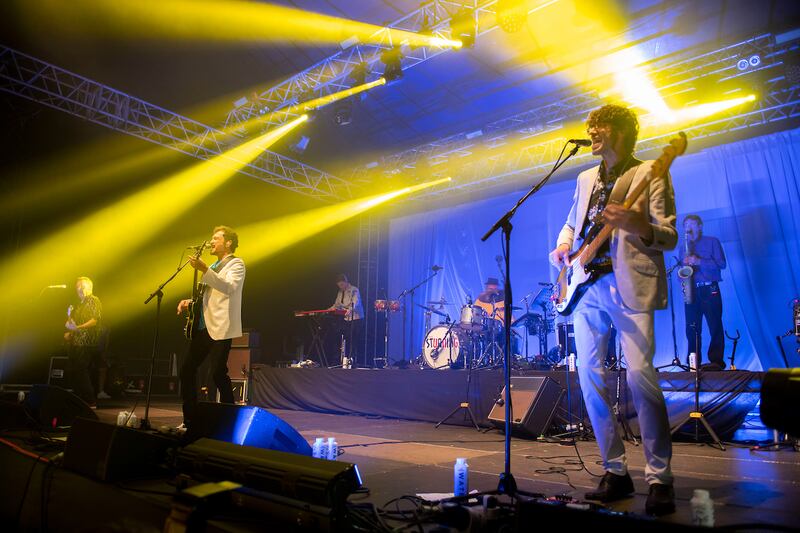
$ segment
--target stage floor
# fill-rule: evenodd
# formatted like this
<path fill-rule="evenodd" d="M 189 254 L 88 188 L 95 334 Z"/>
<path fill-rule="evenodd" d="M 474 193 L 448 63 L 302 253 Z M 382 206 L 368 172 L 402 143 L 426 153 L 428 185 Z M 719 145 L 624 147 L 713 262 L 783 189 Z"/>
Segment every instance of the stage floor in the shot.
<path fill-rule="evenodd" d="M 445 426 L 435 429 L 432 423 L 385 418 L 285 410 L 270 410 L 293 426 L 309 440 L 319 436 L 335 436 L 344 452 L 340 459 L 357 463 L 370 493 L 352 497 L 380 505 L 393 498 L 407 494 L 452 491 L 454 461 L 456 457 L 467 457 L 470 468 L 470 489 L 493 490 L 504 465 L 502 433 L 494 429 L 485 433 L 461 426 Z M 706 445 L 674 443 L 673 467 L 676 478 L 677 512 L 662 520 L 688 524 L 691 520 L 689 500 L 695 487 L 710 490 L 715 503 L 716 525 L 726 525 L 761 522 L 793 527 L 800 526 L 797 509 L 800 499 L 800 454 L 792 451 L 753 452 L 746 448 L 730 447 L 724 452 Z M 582 497 L 583 492 L 596 486 L 597 479 L 576 465 L 575 447 L 515 438 L 512 442 L 512 471 L 521 489 L 550 495 L 565 494 Z M 643 513 L 647 488 L 643 472 L 644 461 L 641 448 L 628 444 L 630 469 L 636 488 L 636 497 L 611 505 L 616 510 Z M 175 425 L 181 422 L 180 404 L 160 402 L 150 411 L 154 424 Z M 578 443 L 578 449 L 591 473 L 601 473 L 597 447 L 593 440 Z M 102 405 L 97 414 L 104 420 L 113 421 L 123 405 Z M 770 434 L 765 431 L 757 437 L 767 438 Z"/>

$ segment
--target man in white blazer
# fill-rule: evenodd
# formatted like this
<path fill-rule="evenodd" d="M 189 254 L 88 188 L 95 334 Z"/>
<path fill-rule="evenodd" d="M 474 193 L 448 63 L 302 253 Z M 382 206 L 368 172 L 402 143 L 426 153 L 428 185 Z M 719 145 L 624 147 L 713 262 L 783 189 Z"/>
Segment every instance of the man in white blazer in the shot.
<path fill-rule="evenodd" d="M 655 349 L 654 330 L 654 310 L 665 308 L 667 301 L 666 275 L 663 252 L 676 246 L 677 238 L 674 196 L 669 176 L 654 181 L 628 210 L 621 205 L 628 191 L 634 189 L 650 172 L 653 163 L 639 161 L 632 154 L 638 134 L 638 120 L 633 112 L 621 106 L 608 105 L 591 112 L 587 120 L 587 133 L 591 138 L 593 155 L 603 157 L 600 165 L 579 174 L 572 206 L 550 260 L 558 268 L 569 262 L 570 251 L 579 247 L 595 226 L 610 225 L 615 228 L 610 240 L 599 250 L 593 265 L 602 275 L 584 294 L 573 311 L 574 328 L 581 388 L 606 471 L 597 491 L 585 494 L 587 498 L 608 502 L 631 496 L 635 490 L 628 471 L 624 445 L 606 385 L 604 364 L 611 323 L 618 330 L 627 367 L 627 380 L 639 420 L 646 461 L 645 476 L 650 488 L 645 510 L 648 514 L 661 515 L 674 512 L 673 478 L 670 466 L 672 451 L 670 430 L 664 398 L 653 363 Z"/>
<path fill-rule="evenodd" d="M 209 268 L 201 258 L 190 259 L 191 264 L 202 276 L 200 280 L 204 286 L 202 312 L 191 340 L 188 355 L 180 371 L 181 389 L 183 403 L 184 427 L 190 426 L 197 402 L 197 370 L 206 358 L 210 356 L 214 381 L 223 403 L 234 403 L 232 387 L 227 368 L 227 360 L 233 338 L 242 336 L 241 307 L 245 270 L 244 261 L 232 254 L 238 246 L 238 235 L 229 226 L 219 226 L 214 229 L 210 244 L 210 252 L 218 259 Z M 178 304 L 178 315 L 182 313 L 191 305 L 191 300 L 185 299 Z"/>

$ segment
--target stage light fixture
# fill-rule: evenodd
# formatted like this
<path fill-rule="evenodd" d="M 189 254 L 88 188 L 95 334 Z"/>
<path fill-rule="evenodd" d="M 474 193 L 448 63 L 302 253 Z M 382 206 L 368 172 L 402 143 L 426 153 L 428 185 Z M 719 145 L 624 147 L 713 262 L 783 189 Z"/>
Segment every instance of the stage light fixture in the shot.
<path fill-rule="evenodd" d="M 403 77 L 402 64 L 403 55 L 399 46 L 392 47 L 394 48 L 384 50 L 381 54 L 381 61 L 385 66 L 383 77 L 386 81 L 388 83 L 401 79 Z"/>
<path fill-rule="evenodd" d="M 516 33 L 527 23 L 527 9 L 525 0 L 498 0 L 496 7 L 496 14 L 497 22 L 501 29 L 507 33 Z"/>
<path fill-rule="evenodd" d="M 294 152 L 300 154 L 304 153 L 307 148 L 310 141 L 310 137 L 303 135 L 296 143 L 292 144 L 289 148 Z"/>
<path fill-rule="evenodd" d="M 461 42 L 463 47 L 470 48 L 474 46 L 476 38 L 476 28 L 475 15 L 473 10 L 464 7 L 455 13 L 451 19 L 451 36 Z"/>
<path fill-rule="evenodd" d="M 334 122 L 339 126 L 344 126 L 350 124 L 352 121 L 352 105 L 349 101 L 345 100 L 336 105 L 334 112 Z"/>

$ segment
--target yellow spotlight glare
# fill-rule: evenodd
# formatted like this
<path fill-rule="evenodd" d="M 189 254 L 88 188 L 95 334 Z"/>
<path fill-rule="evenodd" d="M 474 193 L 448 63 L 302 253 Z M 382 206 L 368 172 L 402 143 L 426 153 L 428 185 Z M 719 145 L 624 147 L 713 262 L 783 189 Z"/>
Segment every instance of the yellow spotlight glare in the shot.
<path fill-rule="evenodd" d="M 32 35 L 50 35 L 58 33 L 81 37 L 99 34 L 114 39 L 126 38 L 138 41 L 145 39 L 200 40 L 235 43 L 258 42 L 291 42 L 309 44 L 337 44 L 353 38 L 362 43 L 383 45 L 387 42 L 406 42 L 419 46 L 456 47 L 458 41 L 316 13 L 295 8 L 241 0 L 168 0 L 146 1 L 94 0 L 11 0 L 14 5 L 11 12 L 19 15 L 18 23 L 26 25 Z"/>
<path fill-rule="evenodd" d="M 727 110 L 756 100 L 754 93 L 746 96 L 714 102 L 694 105 L 686 108 L 673 111 L 666 118 L 657 116 L 651 117 L 646 117 L 645 124 L 650 125 L 666 124 L 677 125 L 689 123 L 701 119 L 709 117 Z"/>
<path fill-rule="evenodd" d="M 352 200 L 250 225 L 236 229 L 242 241 L 247 243 L 246 252 L 243 247 L 246 261 L 251 262 L 262 260 L 274 255 L 278 252 L 388 201 L 448 182 L 452 179 L 448 177 L 364 198 Z"/>
<path fill-rule="evenodd" d="M 216 157 L 199 163 L 102 209 L 67 227 L 31 245 L 14 256 L 12 260 L 5 263 L 0 272 L 9 279 L 19 279 L 9 290 L 14 297 L 24 297 L 47 285 L 53 277 L 88 275 L 94 277 L 110 270 L 147 242 L 163 228 L 178 219 L 185 211 L 215 190 L 240 169 L 251 162 L 281 137 L 308 119 L 306 114 L 293 121 L 244 143 Z M 22 279 L 18 272 L 26 272 Z"/>

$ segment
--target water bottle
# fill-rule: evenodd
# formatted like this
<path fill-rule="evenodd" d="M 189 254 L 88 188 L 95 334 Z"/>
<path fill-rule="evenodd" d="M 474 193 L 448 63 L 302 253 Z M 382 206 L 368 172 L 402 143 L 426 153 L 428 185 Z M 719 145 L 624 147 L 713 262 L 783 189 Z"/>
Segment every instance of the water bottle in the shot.
<path fill-rule="evenodd" d="M 691 507 L 693 525 L 697 526 L 714 527 L 714 510 L 713 503 L 708 490 L 696 489 L 693 492 L 693 496 L 690 501 Z"/>
<path fill-rule="evenodd" d="M 468 492 L 468 487 L 469 467 L 466 461 L 466 458 L 457 458 L 454 468 L 454 496 L 465 496 Z"/>
<path fill-rule="evenodd" d="M 129 415 L 129 412 L 125 411 L 120 411 L 118 414 L 117 419 L 117 423 L 116 421 L 117 426 L 124 426 Z"/>
<path fill-rule="evenodd" d="M 329 437 L 327 443 L 327 460 L 336 460 L 338 456 L 338 444 L 334 437 Z"/>
<path fill-rule="evenodd" d="M 140 422 L 136 414 L 132 412 L 129 416 L 128 421 L 127 423 L 128 427 L 135 428 L 139 428 L 140 426 Z"/>
<path fill-rule="evenodd" d="M 324 459 L 328 459 L 328 449 L 329 451 L 328 443 L 323 439 L 322 439 L 319 458 Z"/>
<path fill-rule="evenodd" d="M 689 366 L 691 371 L 696 372 L 697 370 L 697 354 L 693 352 L 689 354 Z"/>
<path fill-rule="evenodd" d="M 312 447 L 312 456 L 315 458 L 322 458 L 321 455 L 322 448 L 323 444 L 323 438 L 319 437 L 317 438 L 316 438 L 314 443 Z"/>
<path fill-rule="evenodd" d="M 568 368 L 570 372 L 575 372 L 576 370 L 576 356 L 574 353 L 570 353 L 568 357 Z"/>

